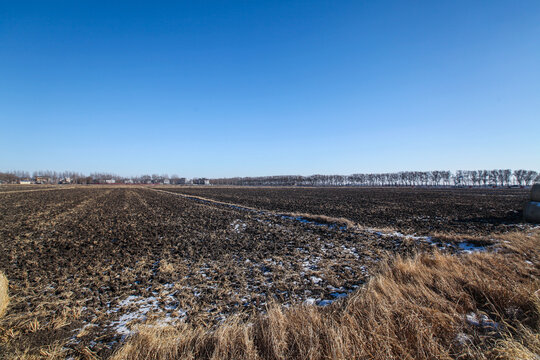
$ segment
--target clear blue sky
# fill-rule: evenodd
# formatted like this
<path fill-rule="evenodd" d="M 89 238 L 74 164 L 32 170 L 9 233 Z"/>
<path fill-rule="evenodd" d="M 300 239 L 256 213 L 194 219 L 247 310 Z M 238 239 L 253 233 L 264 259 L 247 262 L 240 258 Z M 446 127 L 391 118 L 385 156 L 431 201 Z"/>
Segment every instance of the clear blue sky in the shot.
<path fill-rule="evenodd" d="M 126 175 L 150 173 L 213 177 L 288 174 L 379 172 L 409 170 L 500 168 L 531 168 L 540 171 L 540 1 L 240 1 L 0 1 L 0 170 L 71 170 L 84 172 L 105 171 Z"/>

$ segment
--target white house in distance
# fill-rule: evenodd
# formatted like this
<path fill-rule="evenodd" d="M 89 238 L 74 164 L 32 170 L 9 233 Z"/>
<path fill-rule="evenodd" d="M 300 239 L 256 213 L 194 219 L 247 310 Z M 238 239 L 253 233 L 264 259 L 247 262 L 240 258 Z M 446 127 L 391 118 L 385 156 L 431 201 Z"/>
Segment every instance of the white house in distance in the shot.
<path fill-rule="evenodd" d="M 192 180 L 192 184 L 197 185 L 210 185 L 210 180 L 205 178 L 195 178 L 193 179 Z"/>
<path fill-rule="evenodd" d="M 114 179 L 109 179 L 105 180 L 105 183 L 108 184 L 115 184 L 116 182 L 116 180 Z"/>

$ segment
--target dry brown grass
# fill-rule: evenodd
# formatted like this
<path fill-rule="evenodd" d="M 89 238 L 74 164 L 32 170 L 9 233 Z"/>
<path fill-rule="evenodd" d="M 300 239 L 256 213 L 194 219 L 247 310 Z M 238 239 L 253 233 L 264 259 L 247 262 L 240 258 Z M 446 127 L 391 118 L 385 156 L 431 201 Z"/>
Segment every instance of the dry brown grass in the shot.
<path fill-rule="evenodd" d="M 517 359 L 524 360 L 538 360 L 540 352 L 540 335 L 530 329 L 521 327 L 519 330 L 520 337 L 517 339 L 507 334 L 502 340 L 498 341 L 496 346 L 491 353 L 493 359 L 504 360 L 513 360 Z"/>
<path fill-rule="evenodd" d="M 187 325 L 175 328 L 144 327 L 115 355 L 116 359 L 320 359 L 537 359 L 540 351 L 540 316 L 539 281 L 540 267 L 538 259 L 540 237 L 538 233 L 530 235 L 516 233 L 506 235 L 503 250 L 498 253 L 477 253 L 458 257 L 440 254 L 423 254 L 411 259 L 398 258 L 392 264 L 388 264 L 362 289 L 346 300 L 327 308 L 304 306 L 288 309 L 273 305 L 266 314 L 253 319 L 251 323 L 242 323 L 234 318 L 213 331 Z M 486 318 L 488 322 L 475 326 L 465 321 L 467 313 Z M 489 326 L 493 320 L 498 326 Z"/>
<path fill-rule="evenodd" d="M 4 315 L 7 310 L 7 309 L 9 302 L 8 285 L 8 281 L 5 275 L 1 272 L 0 273 L 0 318 Z"/>
<path fill-rule="evenodd" d="M 42 346 L 37 352 L 31 352 L 27 350 L 22 351 L 18 351 L 12 354 L 6 355 L 5 359 L 28 360 L 40 360 L 44 359 L 51 360 L 58 360 L 67 358 L 65 355 L 66 351 L 62 343 L 52 343 L 54 344 Z M 89 357 L 85 357 L 83 358 L 89 359 Z"/>
<path fill-rule="evenodd" d="M 170 274 L 174 272 L 175 270 L 174 264 L 172 264 L 164 260 L 162 262 L 161 260 L 159 267 L 159 271 L 165 274 Z"/>

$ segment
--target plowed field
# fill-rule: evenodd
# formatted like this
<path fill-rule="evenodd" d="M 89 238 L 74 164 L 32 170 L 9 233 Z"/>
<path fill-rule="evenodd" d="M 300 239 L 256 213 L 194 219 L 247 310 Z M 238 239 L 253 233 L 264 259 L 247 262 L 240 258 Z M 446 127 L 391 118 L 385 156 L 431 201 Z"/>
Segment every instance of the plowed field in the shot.
<path fill-rule="evenodd" d="M 438 248 L 450 252 L 485 250 L 484 246 L 496 246 L 496 238 L 480 236 L 491 232 L 527 226 L 519 223 L 521 203 L 527 198 L 523 190 L 463 190 L 454 192 L 393 189 L 286 189 L 87 187 L 67 187 L 40 191 L 9 190 L 0 193 L 0 269 L 9 278 L 11 302 L 7 314 L 0 322 L 0 354 L 45 354 L 56 346 L 66 348 L 68 357 L 107 357 L 131 334 L 138 323 L 170 324 L 185 322 L 213 327 L 232 315 L 244 318 L 255 312 L 264 312 L 268 303 L 274 302 L 287 306 L 304 303 L 325 307 L 361 287 L 383 260 Z M 331 221 L 333 216 L 348 219 L 365 226 L 348 227 Z M 186 197 L 180 194 L 199 195 L 244 206 L 230 205 Z M 415 234 L 432 235 L 436 232 L 470 234 L 464 237 L 411 236 Z M 328 218 L 292 215 L 287 212 L 324 215 Z"/>

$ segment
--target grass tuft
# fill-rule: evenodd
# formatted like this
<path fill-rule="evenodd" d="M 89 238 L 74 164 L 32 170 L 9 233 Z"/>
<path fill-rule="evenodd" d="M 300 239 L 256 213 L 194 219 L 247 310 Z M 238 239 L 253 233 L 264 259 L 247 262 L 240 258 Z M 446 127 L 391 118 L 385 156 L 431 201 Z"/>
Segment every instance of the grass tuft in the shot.
<path fill-rule="evenodd" d="M 0 317 L 1 317 L 6 313 L 9 302 L 8 283 L 8 281 L 5 275 L 1 272 L 0 273 Z"/>

